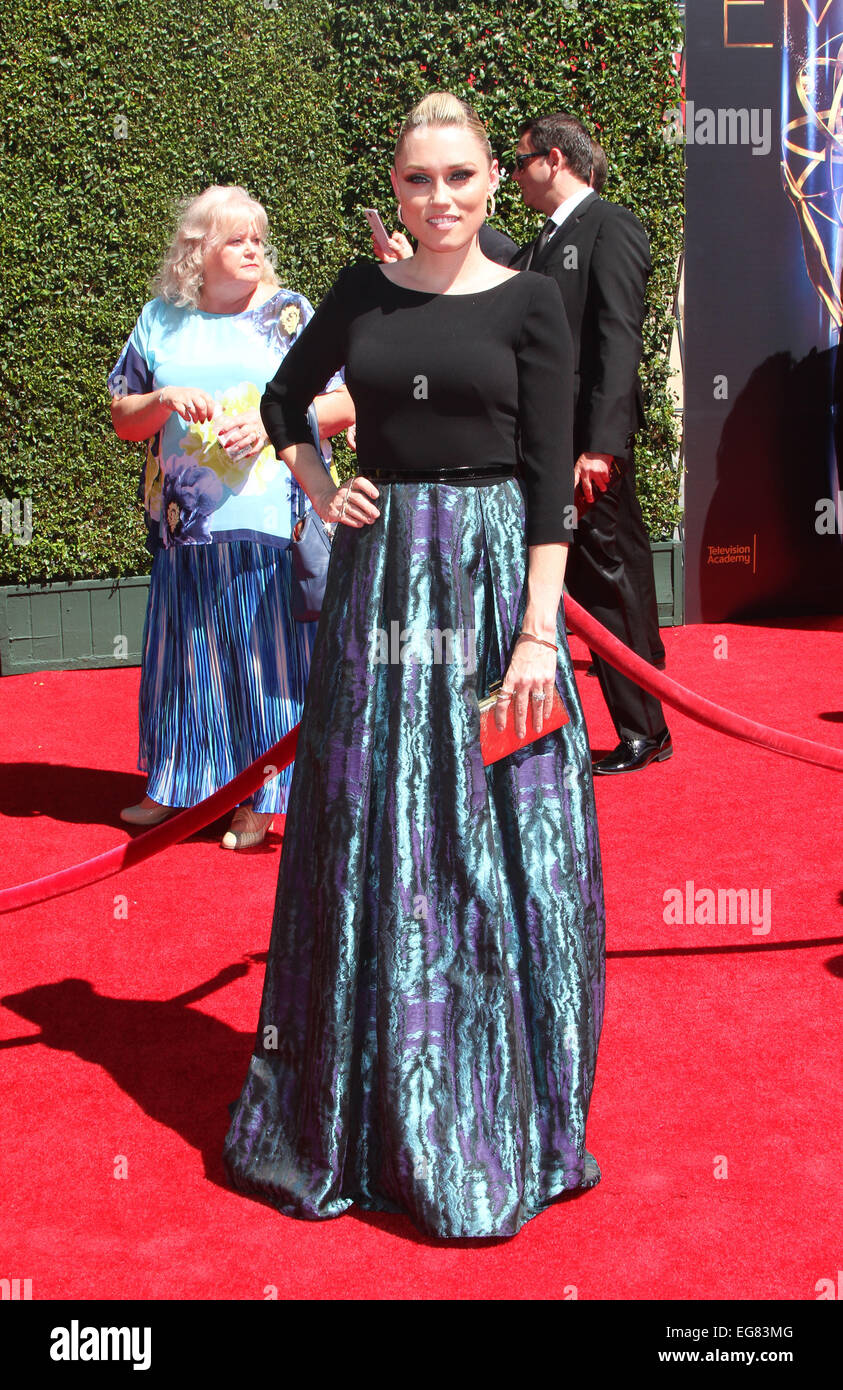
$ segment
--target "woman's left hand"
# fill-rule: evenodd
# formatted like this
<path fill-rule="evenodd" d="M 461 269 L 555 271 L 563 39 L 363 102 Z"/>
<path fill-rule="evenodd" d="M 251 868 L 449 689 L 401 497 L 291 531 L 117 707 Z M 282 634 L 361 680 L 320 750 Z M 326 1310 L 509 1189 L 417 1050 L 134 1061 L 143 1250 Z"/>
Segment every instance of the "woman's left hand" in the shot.
<path fill-rule="evenodd" d="M 520 740 L 527 732 L 528 711 L 531 716 L 536 733 L 540 735 L 545 717 L 550 715 L 557 665 L 556 656 L 551 649 L 524 636 L 519 635 L 495 705 L 495 723 L 500 732 L 505 727 L 509 703 L 514 703 L 515 734 Z"/>
<path fill-rule="evenodd" d="M 269 443 L 258 408 L 253 408 L 231 416 L 224 416 L 216 426 L 217 434 L 222 446 L 233 462 L 240 462 L 260 454 Z"/>

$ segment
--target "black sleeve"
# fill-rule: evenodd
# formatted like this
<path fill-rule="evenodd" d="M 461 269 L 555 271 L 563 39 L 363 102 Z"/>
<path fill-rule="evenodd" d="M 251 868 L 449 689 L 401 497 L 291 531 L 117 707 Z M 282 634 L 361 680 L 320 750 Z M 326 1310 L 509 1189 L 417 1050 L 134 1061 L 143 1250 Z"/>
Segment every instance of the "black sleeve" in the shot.
<path fill-rule="evenodd" d="M 640 221 L 625 209 L 619 209 L 604 220 L 594 245 L 590 271 L 599 364 L 599 376 L 589 394 L 584 426 L 584 451 L 621 456 L 626 455 L 628 435 L 636 428 L 635 401 L 642 346 L 642 328 L 645 310 L 645 290 L 651 267 L 648 239 Z"/>
<path fill-rule="evenodd" d="M 573 344 L 560 289 L 553 278 L 536 275 L 532 296 L 523 321 L 517 349 L 520 449 L 526 495 L 526 537 L 528 545 L 556 542 L 569 543 L 573 540 L 574 512 L 573 401 L 574 365 Z"/>
<path fill-rule="evenodd" d="M 275 376 L 267 385 L 260 403 L 260 413 L 268 435 L 277 453 L 293 444 L 314 442 L 307 420 L 307 411 L 315 396 L 321 393 L 333 374 L 345 362 L 348 318 L 348 297 L 353 268 L 345 266 L 284 358 Z"/>

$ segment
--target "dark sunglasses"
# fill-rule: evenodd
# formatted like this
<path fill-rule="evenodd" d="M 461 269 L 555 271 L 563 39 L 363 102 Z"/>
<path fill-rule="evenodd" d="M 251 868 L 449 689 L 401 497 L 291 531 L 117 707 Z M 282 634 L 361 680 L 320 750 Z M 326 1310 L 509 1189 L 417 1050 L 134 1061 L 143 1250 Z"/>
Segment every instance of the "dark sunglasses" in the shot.
<path fill-rule="evenodd" d="M 537 152 L 533 153 L 528 153 L 514 154 L 513 161 L 517 170 L 520 172 L 530 160 L 537 158 L 546 157 L 546 152 Z"/>

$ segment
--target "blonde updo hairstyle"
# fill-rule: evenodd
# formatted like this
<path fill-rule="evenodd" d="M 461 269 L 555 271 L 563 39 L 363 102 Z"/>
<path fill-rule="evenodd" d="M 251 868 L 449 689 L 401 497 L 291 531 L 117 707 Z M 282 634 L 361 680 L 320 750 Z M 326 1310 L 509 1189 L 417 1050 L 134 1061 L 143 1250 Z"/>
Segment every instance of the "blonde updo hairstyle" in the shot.
<path fill-rule="evenodd" d="M 152 292 L 179 307 L 197 308 L 202 287 L 204 258 L 208 250 L 223 245 L 235 227 L 247 220 L 255 225 L 261 238 L 265 238 L 268 224 L 265 210 L 242 186 L 213 186 L 180 204 L 177 228 L 152 285 Z M 265 260 L 261 283 L 273 286 L 280 285 L 270 261 Z"/>
<path fill-rule="evenodd" d="M 493 159 L 491 147 L 484 124 L 473 108 L 454 94 L 446 91 L 435 91 L 428 94 L 412 107 L 402 123 L 394 151 L 394 163 L 396 167 L 402 146 L 407 136 L 417 129 L 432 127 L 436 128 L 455 127 L 469 131 L 481 145 L 490 167 Z"/>

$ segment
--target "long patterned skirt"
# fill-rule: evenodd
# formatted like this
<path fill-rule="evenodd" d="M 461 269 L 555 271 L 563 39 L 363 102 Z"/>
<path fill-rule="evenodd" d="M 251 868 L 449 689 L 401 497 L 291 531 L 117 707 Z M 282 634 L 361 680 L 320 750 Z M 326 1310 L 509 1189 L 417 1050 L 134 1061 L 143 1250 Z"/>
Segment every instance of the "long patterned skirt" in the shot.
<path fill-rule="evenodd" d="M 139 713 L 139 769 L 149 774 L 148 796 L 166 806 L 190 806 L 212 794 L 258 758 L 300 721 L 316 625 L 296 623 L 291 612 L 291 552 L 247 540 L 160 549 L 154 557 L 143 637 Z M 286 812 L 292 775 L 292 768 L 268 777 L 251 801 L 256 812 Z"/>
<path fill-rule="evenodd" d="M 338 527 L 314 653 L 293 779 L 256 1046 L 225 1143 L 224 1160 L 231 1184 L 292 1217 L 334 1218 L 352 1206 L 407 1214 L 428 1235 L 454 1238 L 509 1236 L 561 1194 L 596 1184 L 600 1171 L 584 1144 L 603 1011 L 604 902 L 588 740 L 560 614 L 557 686 L 569 713 L 570 723 L 486 769 L 480 756 L 478 703 L 505 668 L 525 607 L 524 503 L 514 480 L 483 486 L 381 484 L 378 522 L 360 529 Z"/>

